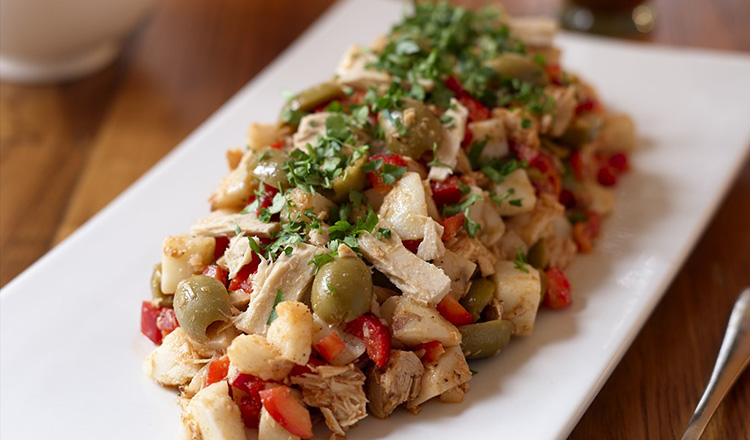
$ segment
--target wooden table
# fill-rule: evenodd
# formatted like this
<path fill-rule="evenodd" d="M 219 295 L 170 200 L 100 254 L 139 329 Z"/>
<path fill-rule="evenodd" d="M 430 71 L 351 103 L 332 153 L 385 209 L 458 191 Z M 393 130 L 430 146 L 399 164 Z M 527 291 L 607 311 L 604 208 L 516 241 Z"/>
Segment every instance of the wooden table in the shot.
<path fill-rule="evenodd" d="M 187 135 L 279 53 L 327 8 L 332 0 L 281 1 L 241 0 L 165 0 L 127 43 L 125 53 L 115 65 L 86 80 L 61 85 L 37 87 L 0 84 L 0 248 L 1 254 L 0 285 L 9 281 L 114 198 Z M 680 435 L 709 376 L 736 293 L 750 281 L 750 162 L 745 162 L 741 174 L 697 246 L 634 343 L 570 436 L 574 439 L 608 438 L 657 439 L 673 438 Z M 659 23 L 649 39 L 660 43 L 732 50 L 750 50 L 750 2 L 743 0 L 655 0 Z M 705 439 L 750 439 L 750 374 L 743 375 L 709 425 Z M 553 0 L 515 1 L 505 2 L 510 13 L 554 14 L 558 4 Z"/>

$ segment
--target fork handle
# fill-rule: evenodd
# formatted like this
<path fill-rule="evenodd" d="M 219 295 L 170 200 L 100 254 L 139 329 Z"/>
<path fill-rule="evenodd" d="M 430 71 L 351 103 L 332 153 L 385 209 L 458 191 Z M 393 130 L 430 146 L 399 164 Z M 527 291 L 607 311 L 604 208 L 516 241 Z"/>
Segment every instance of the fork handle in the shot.
<path fill-rule="evenodd" d="M 734 305 L 719 353 L 714 368 L 707 386 L 691 418 L 681 440 L 696 440 L 700 438 L 713 414 L 724 397 L 745 368 L 750 364 L 750 287 L 746 287 L 742 292 Z"/>

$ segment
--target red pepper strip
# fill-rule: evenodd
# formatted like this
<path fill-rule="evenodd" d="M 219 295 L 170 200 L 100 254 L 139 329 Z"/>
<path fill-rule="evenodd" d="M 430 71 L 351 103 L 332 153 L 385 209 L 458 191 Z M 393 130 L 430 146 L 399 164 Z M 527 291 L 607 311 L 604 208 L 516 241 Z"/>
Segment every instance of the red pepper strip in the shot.
<path fill-rule="evenodd" d="M 457 326 L 465 325 L 473 323 L 473 317 L 452 295 L 448 294 L 438 303 L 437 308 L 438 312 L 450 322 Z"/>
<path fill-rule="evenodd" d="M 543 304 L 551 308 L 561 308 L 570 305 L 572 302 L 571 288 L 566 276 L 562 270 L 556 267 L 551 267 L 546 271 L 547 283 L 547 291 L 544 298 Z"/>
<path fill-rule="evenodd" d="M 391 340 L 390 329 L 372 314 L 366 314 L 350 322 L 346 326 L 346 331 L 351 334 L 359 338 L 364 340 L 368 357 L 373 360 L 378 367 L 384 367 L 388 362 L 390 356 Z"/>

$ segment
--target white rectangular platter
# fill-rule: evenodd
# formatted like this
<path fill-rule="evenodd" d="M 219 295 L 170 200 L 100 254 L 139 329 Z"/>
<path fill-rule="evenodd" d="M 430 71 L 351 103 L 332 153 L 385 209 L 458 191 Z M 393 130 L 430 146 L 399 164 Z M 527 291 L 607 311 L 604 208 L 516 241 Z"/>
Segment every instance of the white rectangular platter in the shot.
<path fill-rule="evenodd" d="M 567 436 L 626 350 L 692 248 L 742 164 L 750 142 L 750 56 L 671 49 L 562 34 L 558 41 L 564 53 L 564 65 L 593 82 L 609 106 L 632 114 L 639 130 L 640 148 L 632 157 L 633 170 L 617 189 L 618 202 L 614 216 L 606 221 L 595 254 L 579 258 L 569 272 L 574 291 L 574 305 L 562 311 L 541 311 L 533 336 L 515 339 L 499 357 L 471 364 L 478 373 L 471 382 L 471 389 L 462 404 L 429 403 L 418 417 L 398 410 L 387 422 L 368 417 L 351 434 L 350 439 L 480 438 L 555 439 Z M 152 265 L 159 260 L 162 237 L 187 231 L 192 222 L 209 211 L 205 200 L 225 172 L 224 150 L 243 146 L 246 126 L 250 121 L 274 121 L 282 102 L 282 89 L 298 90 L 329 78 L 349 43 L 367 43 L 390 28 L 403 12 L 403 3 L 383 0 L 344 0 L 330 10 L 292 46 L 154 168 L 84 226 L 5 287 L 0 294 L 0 436 L 4 439 L 176 439 L 182 437 L 175 392 L 160 388 L 141 372 L 141 361 L 153 346 L 139 331 L 140 302 L 150 296 L 148 282 Z"/>

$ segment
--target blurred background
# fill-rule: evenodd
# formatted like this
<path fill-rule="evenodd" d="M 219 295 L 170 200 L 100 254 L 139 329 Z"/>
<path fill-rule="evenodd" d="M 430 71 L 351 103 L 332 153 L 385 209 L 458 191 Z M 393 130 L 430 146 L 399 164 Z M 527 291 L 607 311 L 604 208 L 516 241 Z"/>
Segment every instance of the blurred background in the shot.
<path fill-rule="evenodd" d="M 335 1 L 331 0 L 160 0 L 120 2 L 129 6 L 100 20 L 100 36 L 113 44 L 95 49 L 62 72 L 63 77 L 88 70 L 97 70 L 81 79 L 33 85 L 16 82 L 29 72 L 6 63 L 0 69 L 17 79 L 0 81 L 0 287 L 8 282 L 113 199 L 182 140 L 293 41 Z M 746 284 L 750 255 L 750 161 L 746 164 L 709 228 L 643 330 L 570 438 L 672 438 L 682 431 L 709 376 L 738 285 Z M 657 43 L 686 47 L 750 52 L 750 0 L 574 0 L 507 0 L 502 3 L 511 15 L 543 15 L 562 18 L 566 27 L 636 40 L 641 44 Z M 53 29 L 66 11 L 49 5 L 64 3 L 38 0 L 0 0 L 0 52 L 7 56 L 20 15 L 50 31 L 83 38 L 83 24 L 74 31 Z M 746 373 L 717 412 L 704 438 L 729 439 L 750 438 L 750 378 Z M 674 331 L 686 322 L 698 323 L 706 328 L 698 340 L 681 339 Z M 487 3 L 482 0 L 453 0 L 458 4 L 477 8 Z M 49 6 L 40 10 L 18 11 L 32 3 Z M 88 12 L 85 0 L 69 0 Z M 35 81 L 51 81 L 53 77 L 35 76 Z M 38 36 L 21 38 L 27 44 Z M 52 44 L 33 40 L 41 46 Z"/>

